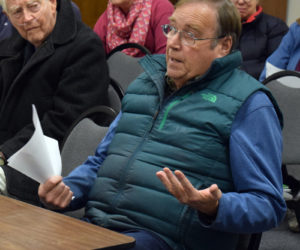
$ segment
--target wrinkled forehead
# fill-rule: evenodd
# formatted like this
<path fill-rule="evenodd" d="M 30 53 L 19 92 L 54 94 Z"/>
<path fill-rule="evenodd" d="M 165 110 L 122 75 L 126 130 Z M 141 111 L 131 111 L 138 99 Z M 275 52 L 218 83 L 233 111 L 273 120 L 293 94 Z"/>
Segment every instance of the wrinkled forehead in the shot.
<path fill-rule="evenodd" d="M 172 23 L 182 27 L 190 27 L 194 29 L 199 30 L 215 31 L 217 26 L 217 10 L 212 5 L 201 2 L 191 2 L 179 6 L 175 10 L 169 19 L 171 24 Z"/>
<path fill-rule="evenodd" d="M 28 5 L 29 4 L 33 4 L 31 3 L 38 2 L 40 3 L 45 0 L 6 0 L 6 4 L 7 10 L 11 10 L 17 8 Z"/>

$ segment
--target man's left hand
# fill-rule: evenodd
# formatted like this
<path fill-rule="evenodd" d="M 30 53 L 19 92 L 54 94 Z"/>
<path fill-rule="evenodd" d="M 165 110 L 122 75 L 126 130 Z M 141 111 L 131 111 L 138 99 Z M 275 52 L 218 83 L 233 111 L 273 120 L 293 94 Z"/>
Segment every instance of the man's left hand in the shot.
<path fill-rule="evenodd" d="M 216 216 L 219 204 L 219 200 L 223 194 L 216 184 L 214 184 L 207 188 L 202 190 L 197 190 L 190 182 L 181 171 L 175 169 L 174 173 L 168 168 L 164 168 L 163 171 L 158 171 L 156 174 L 161 181 L 170 193 L 177 198 L 180 202 L 196 209 L 200 212 L 206 214 L 210 216 Z"/>

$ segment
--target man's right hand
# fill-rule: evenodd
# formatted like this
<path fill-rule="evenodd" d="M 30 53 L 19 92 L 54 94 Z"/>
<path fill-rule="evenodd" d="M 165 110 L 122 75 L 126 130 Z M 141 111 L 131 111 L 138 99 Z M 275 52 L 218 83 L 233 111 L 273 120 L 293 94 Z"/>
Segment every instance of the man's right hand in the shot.
<path fill-rule="evenodd" d="M 60 176 L 54 176 L 50 178 L 44 183 L 39 185 L 38 194 L 41 201 L 47 208 L 54 210 L 61 210 L 67 207 L 70 203 L 72 199 L 73 195 L 73 193 L 68 186 L 65 185 L 62 181 L 62 177 Z"/>

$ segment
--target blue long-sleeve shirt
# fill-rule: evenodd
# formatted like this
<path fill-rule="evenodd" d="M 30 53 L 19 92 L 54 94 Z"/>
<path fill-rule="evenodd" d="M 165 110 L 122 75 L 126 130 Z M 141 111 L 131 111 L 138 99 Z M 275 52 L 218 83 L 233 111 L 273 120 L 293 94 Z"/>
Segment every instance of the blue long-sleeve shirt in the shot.
<path fill-rule="evenodd" d="M 284 215 L 286 207 L 282 195 L 281 154 L 282 149 L 281 128 L 274 107 L 266 95 L 261 92 L 256 92 L 246 101 L 238 112 L 232 126 L 230 141 L 230 165 L 234 182 L 235 192 L 223 193 L 219 203 L 219 207 L 216 219 L 210 224 L 205 224 L 205 222 L 201 222 L 204 226 L 219 230 L 230 232 L 247 233 L 263 231 L 275 226 L 280 222 Z M 94 156 L 90 156 L 86 162 L 74 170 L 63 180 L 65 184 L 69 186 L 74 193 L 75 198 L 70 205 L 70 209 L 75 209 L 84 206 L 87 200 L 89 192 L 97 176 L 97 172 L 105 158 L 108 147 L 113 137 L 120 118 L 122 114 L 120 113 L 111 125 L 107 134 L 99 145 Z"/>
<path fill-rule="evenodd" d="M 300 25 L 296 22 L 294 22 L 290 27 L 289 31 L 283 38 L 278 48 L 267 58 L 265 66 L 259 78 L 260 81 L 263 81 L 266 77 L 266 64 L 269 63 L 275 66 L 280 69 L 285 70 L 296 70 L 296 68 L 300 60 Z"/>

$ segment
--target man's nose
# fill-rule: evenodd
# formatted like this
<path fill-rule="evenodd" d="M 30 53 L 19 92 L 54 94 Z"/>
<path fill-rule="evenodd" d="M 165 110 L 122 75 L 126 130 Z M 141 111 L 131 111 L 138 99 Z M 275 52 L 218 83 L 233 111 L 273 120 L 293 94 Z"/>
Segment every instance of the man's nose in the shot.
<path fill-rule="evenodd" d="M 32 13 L 26 9 L 24 9 L 23 12 L 23 23 L 26 23 L 32 21 L 34 18 Z"/>
<path fill-rule="evenodd" d="M 177 33 L 173 35 L 174 36 L 168 38 L 168 45 L 171 47 L 175 48 L 179 48 L 181 45 L 181 34 L 182 33 L 178 32 Z"/>

